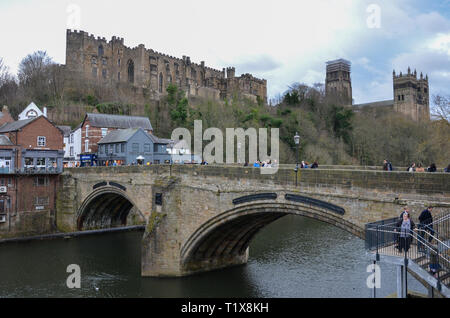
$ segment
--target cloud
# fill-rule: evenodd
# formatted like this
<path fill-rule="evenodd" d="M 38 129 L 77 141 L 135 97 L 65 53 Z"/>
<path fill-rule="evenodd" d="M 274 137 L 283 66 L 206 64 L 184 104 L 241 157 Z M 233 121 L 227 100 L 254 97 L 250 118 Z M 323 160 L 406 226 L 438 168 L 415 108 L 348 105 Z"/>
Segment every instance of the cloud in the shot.
<path fill-rule="evenodd" d="M 266 54 L 256 56 L 243 58 L 242 61 L 234 62 L 234 65 L 232 62 L 229 64 L 232 64 L 243 73 L 250 72 L 264 73 L 276 70 L 282 65 L 281 62 L 276 60 L 272 57 Z"/>

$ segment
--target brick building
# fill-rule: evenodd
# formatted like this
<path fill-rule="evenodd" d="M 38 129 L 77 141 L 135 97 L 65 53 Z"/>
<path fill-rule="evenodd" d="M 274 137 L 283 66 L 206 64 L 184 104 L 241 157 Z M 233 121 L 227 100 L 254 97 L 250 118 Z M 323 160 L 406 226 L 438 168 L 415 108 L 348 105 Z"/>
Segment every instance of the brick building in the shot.
<path fill-rule="evenodd" d="M 63 132 L 45 117 L 41 116 L 37 118 L 6 123 L 0 127 L 0 238 L 20 234 L 39 234 L 49 232 L 53 229 L 55 218 L 56 193 L 59 180 L 59 175 L 62 171 L 64 153 L 63 146 Z"/>

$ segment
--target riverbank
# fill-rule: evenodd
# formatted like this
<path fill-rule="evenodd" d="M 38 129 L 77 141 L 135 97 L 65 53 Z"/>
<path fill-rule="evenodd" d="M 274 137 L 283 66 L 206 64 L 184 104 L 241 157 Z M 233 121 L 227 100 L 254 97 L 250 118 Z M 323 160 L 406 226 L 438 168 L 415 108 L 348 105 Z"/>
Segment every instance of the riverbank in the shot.
<path fill-rule="evenodd" d="M 83 236 L 96 235 L 110 233 L 118 232 L 141 231 L 145 231 L 145 225 L 140 225 L 138 226 L 133 226 L 95 230 L 77 232 L 65 233 L 56 233 L 41 235 L 25 237 L 10 238 L 4 239 L 0 239 L 0 244 L 20 242 L 24 242 L 40 240 L 49 240 L 61 238 L 66 239 Z"/>

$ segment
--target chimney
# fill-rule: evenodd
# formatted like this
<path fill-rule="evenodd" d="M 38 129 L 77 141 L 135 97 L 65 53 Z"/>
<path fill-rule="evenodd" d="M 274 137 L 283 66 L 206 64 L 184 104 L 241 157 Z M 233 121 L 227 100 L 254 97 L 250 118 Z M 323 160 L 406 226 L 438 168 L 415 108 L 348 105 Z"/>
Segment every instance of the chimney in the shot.
<path fill-rule="evenodd" d="M 47 117 L 47 107 L 44 107 L 43 109 L 43 113 L 44 117 Z"/>

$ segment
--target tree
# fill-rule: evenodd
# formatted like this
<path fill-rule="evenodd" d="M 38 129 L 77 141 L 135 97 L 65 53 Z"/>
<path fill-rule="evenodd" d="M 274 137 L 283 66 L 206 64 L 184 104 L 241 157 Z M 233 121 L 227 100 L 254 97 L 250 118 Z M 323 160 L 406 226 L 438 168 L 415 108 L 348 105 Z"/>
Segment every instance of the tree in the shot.
<path fill-rule="evenodd" d="M 446 96 L 436 95 L 433 98 L 434 107 L 433 107 L 431 112 L 432 114 L 432 118 L 439 120 L 446 120 L 444 121 L 450 122 L 450 96 Z"/>
<path fill-rule="evenodd" d="M 54 96 L 55 81 L 57 81 L 54 75 L 55 69 L 55 64 L 45 51 L 38 51 L 26 56 L 19 65 L 18 75 L 20 87 L 23 87 L 28 97 L 42 103 L 48 102 L 51 96 Z"/>

